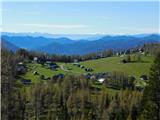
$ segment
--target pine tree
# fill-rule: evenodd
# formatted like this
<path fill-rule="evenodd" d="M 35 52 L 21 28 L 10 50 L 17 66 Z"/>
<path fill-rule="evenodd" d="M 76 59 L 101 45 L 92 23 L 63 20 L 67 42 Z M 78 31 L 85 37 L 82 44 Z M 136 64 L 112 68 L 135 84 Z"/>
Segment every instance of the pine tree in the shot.
<path fill-rule="evenodd" d="M 151 120 L 149 119 L 155 120 L 159 120 L 160 116 L 160 51 L 155 58 L 154 64 L 151 69 L 150 75 L 149 84 L 146 88 L 144 92 L 143 101 L 144 107 L 141 117 L 141 119 Z"/>
<path fill-rule="evenodd" d="M 130 54 L 128 55 L 127 56 L 127 62 L 131 62 L 131 58 Z"/>

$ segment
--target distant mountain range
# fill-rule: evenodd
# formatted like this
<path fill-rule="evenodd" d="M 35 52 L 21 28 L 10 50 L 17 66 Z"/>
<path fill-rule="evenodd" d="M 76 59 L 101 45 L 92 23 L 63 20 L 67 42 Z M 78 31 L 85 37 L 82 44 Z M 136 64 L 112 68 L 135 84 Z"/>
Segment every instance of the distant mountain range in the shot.
<path fill-rule="evenodd" d="M 1 35 L 12 36 L 25 36 L 38 37 L 42 37 L 40 36 L 47 38 L 57 38 L 55 39 L 60 38 L 66 38 L 74 40 L 84 40 L 82 39 L 87 40 L 97 40 L 108 35 L 109 36 L 118 36 L 116 35 L 100 34 L 96 33 L 98 34 L 57 34 L 41 33 L 37 32 L 29 33 L 19 33 L 5 32 L 1 32 Z M 144 37 L 149 35 L 151 34 L 147 34 L 147 33 L 145 34 L 136 34 L 130 35 L 128 36 L 139 37 Z M 156 34 L 155 32 L 154 34 Z"/>
<path fill-rule="evenodd" d="M 73 40 L 69 38 L 64 37 L 58 38 L 50 38 L 39 36 L 38 37 L 32 36 L 16 36 L 6 35 L 2 34 L 2 37 L 3 41 L 8 41 L 4 43 L 9 45 L 6 45 L 8 49 L 14 48 L 13 46 L 15 46 L 15 48 L 24 48 L 29 50 L 33 50 L 40 51 L 52 54 L 52 53 L 57 54 L 68 54 L 66 55 L 75 54 L 79 54 L 81 55 L 93 52 L 96 52 L 108 49 L 118 50 L 122 49 L 126 49 L 142 45 L 145 43 L 160 43 L 160 36 L 159 34 L 139 35 L 130 35 L 124 36 L 126 35 L 112 36 L 104 36 L 95 38 L 95 40 L 82 39 L 78 40 Z"/>
<path fill-rule="evenodd" d="M 74 42 L 76 42 L 67 38 L 56 38 L 58 39 L 50 38 L 40 37 L 24 36 L 6 36 L 2 35 L 3 40 L 6 40 L 11 43 L 16 45 L 17 46 L 21 48 L 29 49 L 30 50 L 42 47 L 53 43 L 54 42 L 61 44 L 69 44 Z"/>
<path fill-rule="evenodd" d="M 42 36 L 46 38 L 56 38 L 54 39 L 61 38 L 66 38 L 74 40 L 79 40 L 83 39 L 87 40 L 85 39 L 90 40 L 95 40 L 100 38 L 106 36 L 106 34 L 55 34 L 41 33 L 37 32 L 33 33 L 15 33 L 5 32 L 0 33 L 3 35 L 10 36 L 27 36 L 36 37 L 40 37 Z"/>

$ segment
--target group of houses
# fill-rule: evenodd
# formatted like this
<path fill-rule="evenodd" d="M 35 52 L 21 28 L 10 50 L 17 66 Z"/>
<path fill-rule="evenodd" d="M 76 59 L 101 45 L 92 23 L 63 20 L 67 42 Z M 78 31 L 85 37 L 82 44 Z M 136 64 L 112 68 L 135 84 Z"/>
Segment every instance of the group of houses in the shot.
<path fill-rule="evenodd" d="M 46 64 L 49 68 L 49 69 L 54 70 L 56 70 L 59 66 L 55 63 L 51 61 L 46 61 L 45 65 Z"/>
<path fill-rule="evenodd" d="M 27 68 L 25 64 L 23 62 L 19 62 L 16 66 L 16 74 L 20 75 L 21 74 L 25 74 L 26 71 L 27 73 Z"/>
<path fill-rule="evenodd" d="M 72 64 L 80 68 L 85 70 L 87 72 L 92 72 L 93 70 L 93 68 L 88 68 L 83 65 L 81 65 L 78 63 L 74 63 Z"/>
<path fill-rule="evenodd" d="M 44 63 L 44 65 L 48 66 L 48 68 L 52 70 L 56 70 L 59 66 L 55 63 L 48 59 L 48 61 L 47 59 Z M 38 63 L 43 63 L 40 61 L 42 60 L 37 57 L 34 57 L 33 62 Z"/>
<path fill-rule="evenodd" d="M 90 73 L 84 74 L 84 75 L 86 79 L 90 79 L 95 80 L 101 83 L 103 83 L 104 82 L 106 78 L 111 77 L 112 73 L 111 75 L 111 72 L 103 72 L 101 73 Z"/>
<path fill-rule="evenodd" d="M 135 49 L 131 49 L 123 51 L 116 52 L 116 55 L 122 57 L 123 57 L 128 54 L 133 53 L 139 53 L 143 55 L 145 54 L 144 50 L 142 48 L 139 48 Z"/>

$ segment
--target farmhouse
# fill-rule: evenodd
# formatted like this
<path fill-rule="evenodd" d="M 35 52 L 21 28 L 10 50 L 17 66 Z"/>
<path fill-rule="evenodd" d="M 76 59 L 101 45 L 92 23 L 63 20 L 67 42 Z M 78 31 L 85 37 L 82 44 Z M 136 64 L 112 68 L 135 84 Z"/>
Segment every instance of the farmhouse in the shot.
<path fill-rule="evenodd" d="M 61 79 L 64 78 L 64 74 L 60 74 L 53 76 L 53 77 L 57 79 Z"/>
<path fill-rule="evenodd" d="M 16 73 L 19 74 L 24 74 L 27 70 L 27 69 L 23 62 L 19 62 L 16 67 Z"/>
<path fill-rule="evenodd" d="M 52 63 L 49 59 L 48 61 L 47 59 L 46 64 L 51 64 Z"/>
<path fill-rule="evenodd" d="M 22 66 L 23 65 L 24 67 L 24 63 L 22 62 L 20 62 L 16 65 Z"/>
<path fill-rule="evenodd" d="M 99 82 L 103 82 L 105 79 L 106 78 L 111 77 L 111 73 L 109 72 L 105 72 L 107 73 L 92 73 L 84 74 L 85 78 L 99 81 Z"/>
<path fill-rule="evenodd" d="M 78 60 L 76 59 L 74 59 L 74 63 L 78 63 Z"/>
<path fill-rule="evenodd" d="M 73 63 L 73 65 L 79 65 L 79 63 Z"/>
<path fill-rule="evenodd" d="M 50 69 L 54 70 L 58 68 L 58 65 L 55 63 L 50 63 L 49 65 Z"/>
<path fill-rule="evenodd" d="M 81 68 L 83 68 L 81 69 L 85 68 L 82 64 L 80 67 Z"/>
<path fill-rule="evenodd" d="M 34 57 L 33 61 L 36 62 L 38 61 L 38 57 Z"/>
<path fill-rule="evenodd" d="M 27 85 L 31 84 L 31 80 L 27 79 L 23 79 L 22 81 L 21 79 L 21 83 Z"/>
<path fill-rule="evenodd" d="M 148 80 L 148 79 L 147 75 L 141 75 L 140 78 L 142 80 Z"/>
<path fill-rule="evenodd" d="M 103 83 L 105 79 L 106 78 L 102 78 L 98 79 L 98 82 Z"/>
<path fill-rule="evenodd" d="M 38 72 L 36 71 L 32 72 L 35 74 L 33 75 L 38 75 Z"/>
<path fill-rule="evenodd" d="M 119 56 L 121 54 L 118 52 L 117 51 L 116 56 Z"/>
<path fill-rule="evenodd" d="M 51 78 L 50 77 L 46 77 L 45 80 L 51 80 Z"/>
<path fill-rule="evenodd" d="M 109 72 L 105 72 L 107 73 L 97 73 L 95 74 L 95 78 L 98 79 L 104 78 L 111 77 L 111 73 Z"/>
<path fill-rule="evenodd" d="M 143 53 L 143 49 L 141 48 L 137 51 L 139 51 L 139 53 Z"/>
<path fill-rule="evenodd" d="M 96 78 L 93 74 L 90 78 L 91 80 L 95 80 Z"/>
<path fill-rule="evenodd" d="M 92 76 L 89 72 L 88 74 L 85 74 L 85 78 L 87 79 L 91 79 L 91 75 Z"/>
<path fill-rule="evenodd" d="M 85 68 L 85 71 L 88 72 L 92 72 L 94 70 L 91 68 Z"/>

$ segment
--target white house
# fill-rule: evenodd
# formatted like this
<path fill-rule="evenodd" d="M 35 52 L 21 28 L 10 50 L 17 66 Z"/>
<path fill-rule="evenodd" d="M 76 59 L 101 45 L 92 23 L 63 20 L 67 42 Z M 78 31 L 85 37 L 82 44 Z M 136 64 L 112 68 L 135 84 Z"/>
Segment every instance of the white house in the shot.
<path fill-rule="evenodd" d="M 38 58 L 36 57 L 35 56 L 33 60 L 36 62 L 37 62 Z"/>
<path fill-rule="evenodd" d="M 104 82 L 105 78 L 102 78 L 98 79 L 99 82 L 102 83 Z"/>

